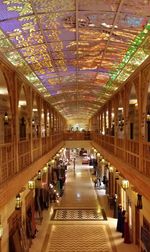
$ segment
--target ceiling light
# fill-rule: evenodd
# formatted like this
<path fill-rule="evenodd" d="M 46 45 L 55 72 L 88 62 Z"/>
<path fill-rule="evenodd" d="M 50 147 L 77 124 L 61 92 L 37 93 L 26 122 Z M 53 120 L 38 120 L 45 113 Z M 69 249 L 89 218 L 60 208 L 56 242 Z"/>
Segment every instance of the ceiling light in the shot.
<path fill-rule="evenodd" d="M 129 188 L 129 181 L 124 179 L 122 181 L 122 186 L 124 190 L 125 188 L 125 190 Z"/>
<path fill-rule="evenodd" d="M 19 103 L 19 107 L 22 106 L 28 105 L 27 104 L 25 100 L 20 100 Z"/>
<path fill-rule="evenodd" d="M 112 28 L 114 26 L 112 25 L 107 24 L 105 23 L 101 23 L 101 25 L 107 28 Z M 118 28 L 117 24 L 116 26 L 115 24 L 114 28 Z"/>
<path fill-rule="evenodd" d="M 0 87 L 0 94 L 5 95 L 9 94 L 8 93 L 8 92 L 7 88 L 3 87 Z"/>
<path fill-rule="evenodd" d="M 137 99 L 130 99 L 129 104 L 135 105 L 136 103 L 137 105 Z"/>
<path fill-rule="evenodd" d="M 94 27 L 95 27 L 95 24 L 92 23 L 87 26 Z"/>

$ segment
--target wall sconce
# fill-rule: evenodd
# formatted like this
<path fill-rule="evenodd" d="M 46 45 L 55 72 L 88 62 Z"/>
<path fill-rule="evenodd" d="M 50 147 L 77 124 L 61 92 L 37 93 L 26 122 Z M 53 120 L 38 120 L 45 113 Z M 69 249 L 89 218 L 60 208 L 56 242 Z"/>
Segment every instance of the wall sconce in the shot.
<path fill-rule="evenodd" d="M 8 125 L 9 117 L 8 119 L 8 114 L 9 113 L 5 112 L 4 119 L 4 125 Z"/>
<path fill-rule="evenodd" d="M 32 127 L 35 127 L 35 121 L 36 120 L 32 119 Z"/>
<path fill-rule="evenodd" d="M 1 217 L 0 220 L 0 239 L 1 241 L 4 231 L 4 229 L 1 222 Z"/>
<path fill-rule="evenodd" d="M 97 157 L 100 157 L 100 153 L 97 153 Z"/>
<path fill-rule="evenodd" d="M 49 172 L 48 171 L 48 166 L 44 166 L 43 171 L 45 173 Z"/>
<path fill-rule="evenodd" d="M 122 188 L 125 190 L 129 188 L 129 181 L 127 180 L 122 180 Z"/>
<path fill-rule="evenodd" d="M 51 163 L 54 164 L 55 162 L 54 158 L 53 160 L 52 158 Z"/>
<path fill-rule="evenodd" d="M 33 190 L 35 187 L 35 181 L 34 180 L 30 180 L 29 182 L 28 180 L 28 189 Z"/>
<path fill-rule="evenodd" d="M 38 171 L 37 180 L 41 180 L 42 174 L 41 175 L 41 170 Z"/>
<path fill-rule="evenodd" d="M 142 204 L 142 195 L 138 194 L 137 195 L 137 207 L 138 209 L 142 209 L 143 205 Z"/>
<path fill-rule="evenodd" d="M 150 112 L 148 110 L 146 117 L 146 120 L 149 124 L 150 120 Z"/>
<path fill-rule="evenodd" d="M 114 170 L 113 166 L 109 166 L 109 171 L 111 174 Z"/>
<path fill-rule="evenodd" d="M 22 205 L 22 202 L 20 194 L 19 193 L 16 197 L 16 203 L 15 208 L 16 210 L 20 210 Z"/>

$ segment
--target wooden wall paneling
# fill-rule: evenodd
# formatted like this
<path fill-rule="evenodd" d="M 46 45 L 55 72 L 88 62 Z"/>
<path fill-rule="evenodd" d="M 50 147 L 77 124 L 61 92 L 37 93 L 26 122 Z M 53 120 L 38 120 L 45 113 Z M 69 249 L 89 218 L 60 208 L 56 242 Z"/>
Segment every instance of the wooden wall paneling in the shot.
<path fill-rule="evenodd" d="M 33 161 L 33 136 L 32 132 L 33 134 L 32 127 L 32 116 L 33 110 L 32 112 L 33 108 L 33 105 L 34 93 L 31 87 L 29 89 L 28 97 L 29 95 L 28 104 L 29 109 L 28 114 L 29 130 L 29 136 L 30 152 L 30 160 L 32 164 Z"/>
<path fill-rule="evenodd" d="M 125 88 L 125 98 L 126 102 L 125 100 L 126 106 L 126 115 L 125 116 L 127 120 L 126 121 L 126 136 L 128 140 L 129 138 L 129 122 L 130 124 L 129 119 L 129 101 L 132 85 L 132 83 L 131 82 L 127 82 Z"/>
<path fill-rule="evenodd" d="M 109 131 L 109 135 L 111 135 L 111 108 L 112 104 L 110 100 L 108 103 L 108 125 Z"/>
<path fill-rule="evenodd" d="M 122 145 L 123 149 L 123 159 L 125 160 L 126 147 L 125 143 L 126 133 L 125 124 L 126 126 L 126 115 L 125 117 L 126 113 L 125 111 L 126 109 L 126 102 L 125 97 L 126 99 L 125 94 L 125 89 L 123 86 L 122 90 L 121 95 L 123 110 L 123 115 L 122 115 L 124 120 L 123 131 L 123 147 Z"/>
<path fill-rule="evenodd" d="M 138 105 L 138 133 L 139 149 L 139 169 L 137 169 L 141 172 L 143 172 L 143 144 L 142 140 L 143 142 L 142 131 L 142 84 L 141 71 L 140 71 L 137 77 L 134 81 L 137 93 Z"/>
<path fill-rule="evenodd" d="M 115 126 L 114 131 L 114 138 L 115 136 L 114 143 L 114 153 L 116 156 L 117 148 L 117 137 L 118 123 L 118 94 L 116 94 L 114 98 L 114 126 L 115 124 L 114 128 Z"/>
<path fill-rule="evenodd" d="M 38 94 L 37 96 L 37 101 L 38 111 L 39 125 L 39 135 L 38 137 L 39 141 L 38 152 L 38 156 L 39 158 L 42 154 L 42 143 L 41 128 L 41 121 L 42 107 L 42 100 L 40 96 Z"/>
<path fill-rule="evenodd" d="M 148 141 L 148 127 L 147 120 L 146 116 L 147 116 L 148 97 L 150 97 L 148 90 L 150 86 L 150 64 L 148 64 L 141 72 L 141 81 L 142 85 L 141 102 L 142 109 L 141 114 L 142 112 L 141 119 L 141 131 L 143 143 L 143 172 L 147 175 L 149 176 L 150 174 L 149 170 L 150 158 L 150 149 Z"/>
<path fill-rule="evenodd" d="M 14 129 L 14 116 L 15 112 L 14 101 L 14 95 L 15 93 L 13 88 L 14 84 L 14 72 L 11 71 L 4 67 L 5 66 L 0 65 L 3 75 L 5 79 L 8 91 L 9 96 L 8 100 L 9 99 L 10 108 L 11 118 L 9 122 L 9 124 L 10 124 L 8 129 L 9 133 L 8 138 L 9 136 L 8 142 L 10 142 L 10 144 L 5 146 L 7 147 L 5 148 L 6 152 L 5 155 L 7 156 L 5 164 L 2 165 L 1 161 L 1 175 L 2 181 L 0 182 L 3 182 L 9 177 L 15 174 L 17 169 L 16 170 L 15 161 L 15 152 L 13 143 Z M 1 150 L 1 155 L 4 155 L 4 153 L 2 154 L 4 147 L 2 147 Z M 6 141 L 7 143 L 7 138 Z"/>

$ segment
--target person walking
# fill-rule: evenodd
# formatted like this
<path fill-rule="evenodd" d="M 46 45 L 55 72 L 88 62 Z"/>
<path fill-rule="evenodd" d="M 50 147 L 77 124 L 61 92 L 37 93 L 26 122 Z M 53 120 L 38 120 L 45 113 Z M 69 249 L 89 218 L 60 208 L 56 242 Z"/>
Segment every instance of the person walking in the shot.
<path fill-rule="evenodd" d="M 73 167 L 75 171 L 75 163 L 76 159 L 74 157 L 73 162 Z"/>
<path fill-rule="evenodd" d="M 119 203 L 118 208 L 118 213 L 117 226 L 116 230 L 119 232 L 122 232 L 122 207 Z"/>

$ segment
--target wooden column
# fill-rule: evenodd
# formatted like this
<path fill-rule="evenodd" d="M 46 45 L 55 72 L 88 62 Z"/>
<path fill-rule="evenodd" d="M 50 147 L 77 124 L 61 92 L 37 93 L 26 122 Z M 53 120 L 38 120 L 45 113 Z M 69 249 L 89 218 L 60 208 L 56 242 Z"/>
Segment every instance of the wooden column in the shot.
<path fill-rule="evenodd" d="M 29 126 L 29 139 L 31 154 L 30 152 L 31 158 L 31 162 L 33 162 L 33 137 L 32 122 L 32 117 L 33 101 L 33 95 L 31 87 L 29 89 L 29 93 L 28 106 L 29 110 L 28 114 Z"/>
<path fill-rule="evenodd" d="M 111 103 L 109 100 L 108 107 L 108 125 L 109 131 L 109 135 L 111 135 Z"/>
<path fill-rule="evenodd" d="M 138 116 L 139 132 L 139 140 L 138 138 L 139 142 L 139 171 L 143 172 L 143 136 L 142 132 L 143 126 L 143 117 L 142 102 L 142 81 L 141 70 L 139 73 L 138 91 L 138 113 L 139 111 Z"/>
<path fill-rule="evenodd" d="M 118 125 L 118 99 L 116 98 L 118 98 L 117 94 L 114 98 L 114 153 L 116 156 L 116 151 L 117 141 L 118 133 L 117 135 Z"/>
<path fill-rule="evenodd" d="M 123 157 L 125 161 L 126 153 L 126 146 L 125 142 L 126 136 L 126 119 L 127 121 L 126 114 L 126 105 L 128 101 L 126 100 L 126 96 L 125 87 L 123 87 L 122 96 L 123 110 L 123 115 L 122 115 L 124 119 L 123 134 Z"/>
<path fill-rule="evenodd" d="M 39 140 L 40 154 L 41 157 L 42 155 L 42 143 L 41 128 L 41 120 L 42 106 L 42 102 L 41 97 L 38 97 L 38 111 L 39 125 L 39 137 L 38 135 Z"/>
<path fill-rule="evenodd" d="M 13 83 L 14 85 L 14 112 L 13 119 L 14 117 L 13 124 L 14 133 L 13 138 L 14 147 L 15 153 L 14 151 L 15 159 L 15 167 L 16 165 L 15 169 L 18 173 L 19 169 L 19 158 L 18 151 L 19 135 L 19 122 L 18 103 L 18 79 L 15 75 L 15 82 Z"/>

